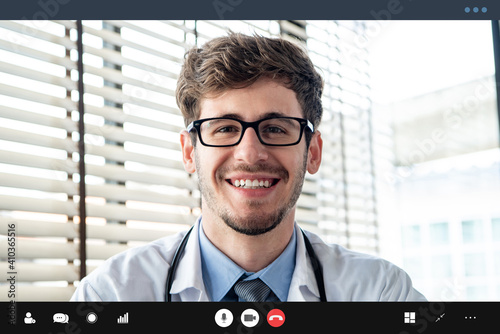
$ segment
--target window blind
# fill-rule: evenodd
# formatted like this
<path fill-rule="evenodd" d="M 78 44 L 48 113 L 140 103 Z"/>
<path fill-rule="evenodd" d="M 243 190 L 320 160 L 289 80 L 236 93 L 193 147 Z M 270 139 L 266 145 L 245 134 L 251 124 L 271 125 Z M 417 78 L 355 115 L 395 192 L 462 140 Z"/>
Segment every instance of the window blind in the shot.
<path fill-rule="evenodd" d="M 325 82 L 323 105 L 325 112 L 320 129 L 323 133 L 324 146 L 323 153 L 323 162 L 318 176 L 319 184 L 317 213 L 321 216 L 317 226 L 326 240 L 365 252 L 374 253 L 378 251 L 376 195 L 376 171 L 373 144 L 373 127 L 370 94 L 369 67 L 367 50 L 359 42 L 367 32 L 364 22 L 348 21 L 308 21 L 306 27 L 308 48 L 313 62 L 321 69 Z"/>

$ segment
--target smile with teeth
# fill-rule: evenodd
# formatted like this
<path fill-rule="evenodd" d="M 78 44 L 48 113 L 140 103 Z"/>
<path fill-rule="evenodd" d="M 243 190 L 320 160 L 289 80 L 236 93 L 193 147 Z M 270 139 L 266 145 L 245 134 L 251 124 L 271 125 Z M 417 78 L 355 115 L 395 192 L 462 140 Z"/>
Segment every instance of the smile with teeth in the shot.
<path fill-rule="evenodd" d="M 229 183 L 238 188 L 251 189 L 265 188 L 269 188 L 278 182 L 275 180 L 270 179 L 272 180 L 267 179 L 265 180 L 261 180 L 253 179 L 255 180 L 245 179 L 237 179 L 235 180 L 228 180 Z"/>

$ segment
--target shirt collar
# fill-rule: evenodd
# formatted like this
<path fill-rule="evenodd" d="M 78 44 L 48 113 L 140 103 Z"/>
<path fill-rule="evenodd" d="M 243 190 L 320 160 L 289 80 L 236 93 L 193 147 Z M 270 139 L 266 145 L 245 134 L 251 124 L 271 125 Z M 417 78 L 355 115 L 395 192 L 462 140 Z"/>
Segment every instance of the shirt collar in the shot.
<path fill-rule="evenodd" d="M 220 301 L 245 272 L 242 268 L 237 265 L 223 253 L 212 244 L 205 234 L 200 220 L 199 237 L 200 251 L 203 279 L 207 293 L 211 301 Z"/>
<path fill-rule="evenodd" d="M 277 297 L 282 301 L 287 300 L 291 280 L 295 265 L 296 235 L 295 228 L 290 241 L 285 249 L 278 258 L 265 268 L 256 273 L 248 273 L 236 264 L 210 242 L 203 231 L 202 224 L 200 224 L 199 235 L 201 260 L 204 280 L 207 293 L 212 301 L 221 301 L 244 273 L 247 280 L 259 278 L 266 283 Z"/>
<path fill-rule="evenodd" d="M 287 301 L 291 280 L 295 268 L 296 238 L 296 233 L 294 228 L 290 241 L 285 249 L 276 260 L 272 262 L 269 266 L 261 270 L 257 274 L 261 273 L 259 277 L 263 281 L 268 285 L 280 301 Z"/>

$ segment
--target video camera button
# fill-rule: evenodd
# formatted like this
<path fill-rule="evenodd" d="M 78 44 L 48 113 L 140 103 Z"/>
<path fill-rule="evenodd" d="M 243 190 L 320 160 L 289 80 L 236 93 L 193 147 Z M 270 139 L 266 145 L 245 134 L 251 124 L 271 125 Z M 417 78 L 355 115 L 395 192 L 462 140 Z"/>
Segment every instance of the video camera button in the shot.
<path fill-rule="evenodd" d="M 256 326 L 259 322 L 259 316 L 258 312 L 253 309 L 247 309 L 241 313 L 241 321 L 243 325 L 250 328 Z"/>

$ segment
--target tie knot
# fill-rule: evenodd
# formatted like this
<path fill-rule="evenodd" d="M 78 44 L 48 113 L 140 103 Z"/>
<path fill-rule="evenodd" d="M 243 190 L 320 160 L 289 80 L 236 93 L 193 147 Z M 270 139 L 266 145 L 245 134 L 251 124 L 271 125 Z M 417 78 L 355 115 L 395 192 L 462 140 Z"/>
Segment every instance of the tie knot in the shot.
<path fill-rule="evenodd" d="M 246 281 L 238 281 L 234 286 L 234 290 L 238 297 L 248 302 L 264 302 L 269 294 L 270 293 L 270 289 L 261 279 L 257 278 L 257 279 Z"/>

